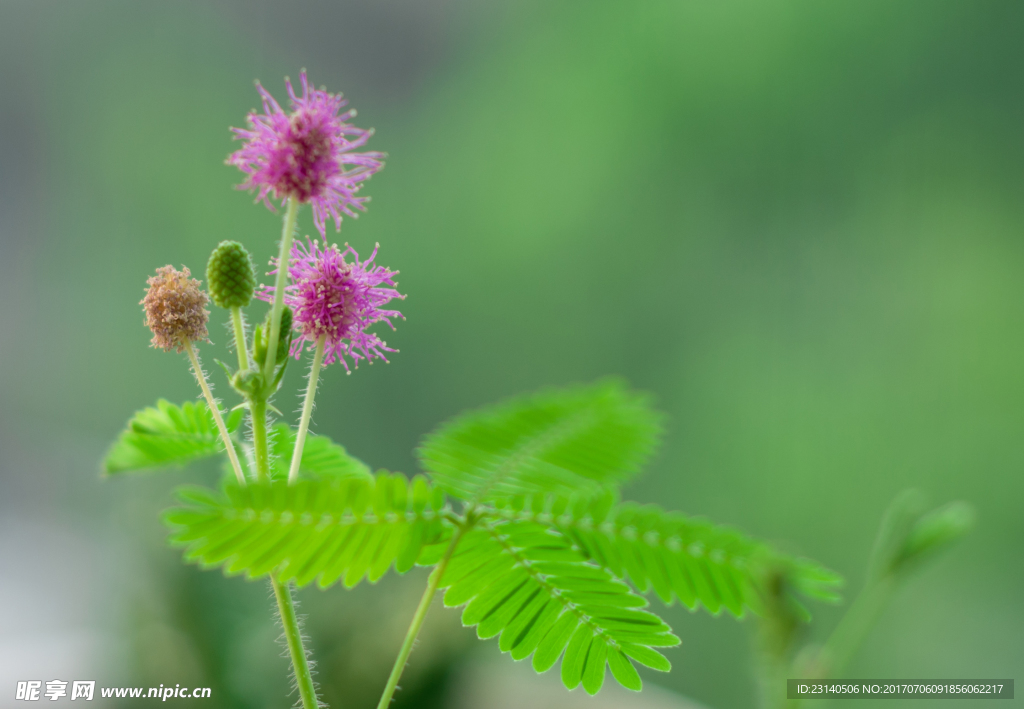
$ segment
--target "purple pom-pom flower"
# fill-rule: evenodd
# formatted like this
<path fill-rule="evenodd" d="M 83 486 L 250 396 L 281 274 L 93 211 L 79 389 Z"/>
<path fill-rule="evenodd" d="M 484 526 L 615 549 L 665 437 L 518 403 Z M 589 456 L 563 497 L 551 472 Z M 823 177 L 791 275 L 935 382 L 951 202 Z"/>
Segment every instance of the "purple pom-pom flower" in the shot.
<path fill-rule="evenodd" d="M 290 81 L 285 80 L 292 110 L 287 114 L 270 94 L 257 83 L 257 89 L 262 97 L 264 113 L 250 112 L 247 116 L 248 129 L 232 128 L 237 138 L 244 140 L 246 145 L 228 157 L 227 163 L 238 167 L 248 176 L 239 188 L 257 191 L 257 199 L 273 209 L 269 196 L 283 201 L 293 197 L 300 203 L 312 203 L 315 226 L 323 236 L 329 217 L 340 231 L 342 213 L 356 218 L 356 210 L 365 211 L 366 197 L 357 196 L 361 183 L 383 167 L 384 154 L 377 152 L 354 152 L 367 143 L 373 131 L 356 127 L 346 122 L 356 115 L 354 109 L 339 113 L 347 103 L 340 95 L 310 88 L 305 71 L 300 76 L 302 95 L 297 97 Z"/>
<path fill-rule="evenodd" d="M 390 300 L 406 298 L 394 288 L 397 284 L 392 278 L 399 273 L 374 263 L 379 243 L 366 261 L 360 261 L 358 253 L 347 244 L 344 252 L 334 245 L 321 248 L 318 241 L 307 241 L 306 245 L 297 241 L 292 246 L 288 274 L 291 282 L 285 289 L 283 300 L 293 311 L 293 326 L 299 333 L 293 341 L 290 354 L 298 358 L 306 343 L 314 347 L 320 336 L 325 337 L 324 365 L 339 361 L 349 370 L 346 357 L 351 358 L 356 368 L 361 358 L 369 361 L 378 358 L 388 361 L 384 352 L 396 352 L 375 334 L 366 329 L 382 320 L 394 329 L 391 318 L 403 317 L 399 311 L 382 309 Z M 262 286 L 256 297 L 269 302 L 273 301 L 274 287 Z M 278 267 L 277 259 L 273 259 L 270 264 Z"/>

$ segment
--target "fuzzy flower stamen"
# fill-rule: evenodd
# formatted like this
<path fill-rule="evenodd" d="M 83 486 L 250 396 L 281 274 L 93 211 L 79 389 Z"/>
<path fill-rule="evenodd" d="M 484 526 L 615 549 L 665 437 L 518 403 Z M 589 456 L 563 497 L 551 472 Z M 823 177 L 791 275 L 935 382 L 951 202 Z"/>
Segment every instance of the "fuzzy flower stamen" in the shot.
<path fill-rule="evenodd" d="M 322 335 L 325 339 L 324 365 L 339 361 L 349 370 L 348 357 L 357 368 L 360 360 L 387 359 L 384 352 L 396 352 L 375 334 L 367 331 L 372 324 L 382 321 L 394 328 L 390 318 L 403 317 L 399 311 L 382 309 L 390 300 L 406 298 L 394 288 L 397 284 L 393 279 L 399 272 L 374 264 L 379 244 L 367 260 L 360 261 L 358 253 L 347 244 L 343 252 L 337 245 L 321 247 L 318 241 L 293 243 L 288 271 L 291 283 L 285 288 L 284 301 L 293 311 L 293 323 L 299 334 L 293 340 L 290 354 L 298 358 L 305 346 L 314 347 Z M 274 287 L 263 286 L 256 296 L 268 302 L 273 301 Z M 276 258 L 270 264 L 278 266 Z"/>
<path fill-rule="evenodd" d="M 282 201 L 293 198 L 302 203 L 312 203 L 315 226 L 324 235 L 328 217 L 340 231 L 343 213 L 354 218 L 357 210 L 365 211 L 365 203 L 369 198 L 356 196 L 363 182 L 383 167 L 384 154 L 379 152 L 354 152 L 368 141 L 373 131 L 356 127 L 347 122 L 356 115 L 355 109 L 339 113 L 347 103 L 341 95 L 310 88 L 305 71 L 300 74 L 302 96 L 296 96 L 291 81 L 285 80 L 292 110 L 287 114 L 263 86 L 256 85 L 262 98 L 264 113 L 250 112 L 247 117 L 248 129 L 232 128 L 237 138 L 245 141 L 245 146 L 228 157 L 227 163 L 238 167 L 248 176 L 239 188 L 257 191 L 257 199 L 273 210 L 269 196 Z"/>
<path fill-rule="evenodd" d="M 209 300 L 207 294 L 202 291 L 198 280 L 190 278 L 190 270 L 186 267 L 179 271 L 168 265 L 157 269 L 157 275 L 147 279 L 148 289 L 142 303 L 146 316 L 145 324 L 153 331 L 151 346 L 168 351 L 175 349 L 180 353 L 184 351 L 188 343 L 208 339 L 207 323 L 210 313 L 205 308 Z"/>

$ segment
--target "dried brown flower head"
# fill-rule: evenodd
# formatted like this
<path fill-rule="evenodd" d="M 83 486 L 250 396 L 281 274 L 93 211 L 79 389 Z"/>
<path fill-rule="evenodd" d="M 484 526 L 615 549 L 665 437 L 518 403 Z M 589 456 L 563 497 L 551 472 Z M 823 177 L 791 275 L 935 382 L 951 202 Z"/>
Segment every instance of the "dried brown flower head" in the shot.
<path fill-rule="evenodd" d="M 145 323 L 154 334 L 150 345 L 169 351 L 173 349 L 182 352 L 188 342 L 208 339 L 207 323 L 210 313 L 204 309 L 210 298 L 199 288 L 200 282 L 190 278 L 190 270 L 186 267 L 179 271 L 168 265 L 157 269 L 157 275 L 146 280 L 149 286 L 142 302 L 146 315 Z"/>

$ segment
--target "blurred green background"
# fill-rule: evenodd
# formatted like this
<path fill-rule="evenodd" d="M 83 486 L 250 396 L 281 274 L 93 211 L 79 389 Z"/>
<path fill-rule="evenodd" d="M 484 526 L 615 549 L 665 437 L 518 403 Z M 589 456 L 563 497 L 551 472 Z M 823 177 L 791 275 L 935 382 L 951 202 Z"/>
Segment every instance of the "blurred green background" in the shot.
<path fill-rule="evenodd" d="M 262 265 L 275 250 L 280 219 L 234 187 L 241 175 L 222 163 L 233 147 L 229 132 L 257 102 L 254 78 L 282 98 L 284 77 L 307 67 L 314 82 L 346 93 L 389 165 L 366 186 L 371 210 L 334 237 L 364 251 L 381 242 L 380 263 L 400 270 L 406 318 L 386 340 L 401 350 L 387 366 L 326 370 L 313 426 L 374 466 L 414 473 L 417 438 L 452 413 L 525 390 L 616 374 L 651 392 L 669 416 L 665 447 L 628 496 L 729 523 L 835 568 L 857 589 L 881 513 L 896 492 L 915 485 L 938 502 L 960 497 L 976 505 L 980 522 L 969 538 L 903 589 L 847 673 L 847 677 L 1024 678 L 1024 479 L 1024 5 L 1004 1 L 704 2 L 385 0 L 139 3 L 0 0 L 0 564 L 1 693 L 22 679 L 96 679 L 100 685 L 178 683 L 213 687 L 212 707 L 283 707 L 287 684 L 266 586 L 183 566 L 156 518 L 177 482 L 214 480 L 214 466 L 100 482 L 97 461 L 130 414 L 161 396 L 182 402 L 198 395 L 183 358 L 149 349 L 139 302 L 148 275 L 166 262 L 202 273 L 211 248 L 222 238 L 243 240 Z M 425 579 L 417 572 L 356 590 L 300 591 L 326 700 L 334 707 L 373 707 Z M 550 685 L 459 626 L 457 613 L 435 608 L 403 685 L 396 707 L 506 707 L 515 691 Z M 674 672 L 645 679 L 715 709 L 753 705 L 750 624 L 674 608 L 665 612 L 684 643 L 669 653 Z M 215 312 L 204 361 L 228 357 L 224 312 Z M 817 606 L 808 639 L 823 639 L 842 609 Z M 280 407 L 293 412 L 304 367 L 292 366 Z M 553 690 L 554 706 L 611 706 Z M 680 706 L 656 687 L 635 706 Z M 213 369 L 215 388 L 229 396 L 222 373 Z"/>

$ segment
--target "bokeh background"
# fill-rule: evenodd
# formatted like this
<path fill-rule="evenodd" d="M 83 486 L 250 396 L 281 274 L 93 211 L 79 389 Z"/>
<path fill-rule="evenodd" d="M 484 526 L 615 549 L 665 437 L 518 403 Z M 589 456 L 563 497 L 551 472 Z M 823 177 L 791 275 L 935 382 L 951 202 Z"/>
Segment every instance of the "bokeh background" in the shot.
<path fill-rule="evenodd" d="M 418 437 L 460 409 L 543 386 L 620 375 L 654 394 L 669 420 L 663 451 L 627 495 L 738 526 L 839 570 L 857 590 L 879 518 L 895 493 L 916 486 L 937 501 L 966 499 L 978 508 L 979 526 L 964 543 L 920 574 L 899 594 L 846 674 L 853 677 L 1024 677 L 1024 80 L 1024 4 L 975 0 L 792 2 L 350 0 L 149 2 L 0 0 L 0 696 L 12 698 L 16 679 L 96 679 L 100 685 L 188 684 L 213 687 L 212 707 L 284 707 L 288 688 L 266 585 L 183 566 L 156 517 L 180 481 L 214 481 L 216 466 L 100 481 L 97 462 L 131 413 L 163 396 L 180 402 L 198 395 L 183 358 L 149 349 L 139 303 L 147 275 L 166 262 L 202 273 L 210 249 L 223 238 L 241 239 L 263 264 L 275 250 L 280 218 L 233 188 L 241 176 L 222 162 L 234 147 L 227 129 L 257 105 L 254 78 L 282 97 L 284 77 L 307 67 L 314 82 L 346 93 L 389 165 L 365 187 L 373 205 L 337 237 L 363 250 L 381 242 L 380 262 L 401 270 L 407 319 L 387 341 L 402 350 L 387 366 L 326 370 L 313 426 L 374 466 L 414 473 Z M 434 608 L 400 693 L 397 707 L 680 706 L 684 696 L 715 709 L 752 706 L 751 623 L 673 608 L 665 613 L 683 640 L 670 675 L 644 675 L 651 692 L 588 701 L 512 661 L 459 625 L 457 612 Z M 373 707 L 425 578 L 417 572 L 354 590 L 300 591 L 325 696 L 332 707 Z M 223 313 L 216 311 L 204 360 L 227 356 Z M 817 606 L 807 640 L 825 638 L 842 609 Z M 303 367 L 293 366 L 287 391 L 300 386 Z M 228 397 L 224 376 L 213 368 L 215 386 Z"/>

